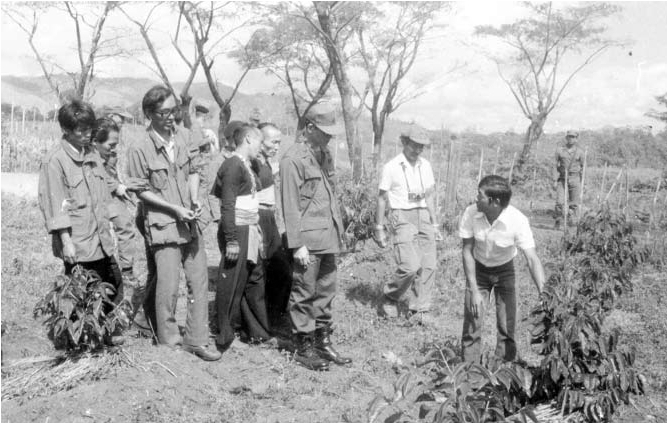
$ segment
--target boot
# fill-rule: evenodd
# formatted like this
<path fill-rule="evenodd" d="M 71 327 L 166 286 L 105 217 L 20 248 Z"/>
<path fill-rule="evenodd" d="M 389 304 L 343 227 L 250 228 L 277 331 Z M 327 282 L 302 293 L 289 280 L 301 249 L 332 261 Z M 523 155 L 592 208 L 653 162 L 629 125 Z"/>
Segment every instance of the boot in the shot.
<path fill-rule="evenodd" d="M 317 370 L 322 371 L 329 370 L 329 364 L 327 360 L 320 358 L 313 348 L 313 339 L 311 333 L 298 333 L 294 335 L 296 350 L 294 356 L 295 361 L 296 361 L 304 367 L 311 370 Z"/>
<path fill-rule="evenodd" d="M 335 364 L 342 365 L 349 364 L 353 361 L 351 358 L 342 356 L 335 350 L 331 343 L 330 336 L 333 330 L 330 324 L 315 330 L 315 352 L 322 358 L 334 362 Z"/>

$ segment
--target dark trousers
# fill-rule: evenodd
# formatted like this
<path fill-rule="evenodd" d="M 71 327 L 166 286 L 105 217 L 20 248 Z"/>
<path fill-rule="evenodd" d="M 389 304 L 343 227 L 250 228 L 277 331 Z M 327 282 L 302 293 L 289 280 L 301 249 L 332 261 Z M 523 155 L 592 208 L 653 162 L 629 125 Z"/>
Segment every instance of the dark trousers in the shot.
<path fill-rule="evenodd" d="M 559 179 L 557 183 L 557 195 L 555 209 L 555 219 L 560 222 L 563 217 L 563 207 L 567 196 L 568 208 L 568 219 L 577 219 L 577 210 L 579 205 L 581 193 L 581 174 L 570 174 L 568 177 L 568 185 L 566 188 L 564 178 Z"/>
<path fill-rule="evenodd" d="M 281 315 L 287 311 L 292 282 L 291 265 L 286 251 L 283 246 L 282 240 L 278 230 L 273 210 L 265 209 L 259 209 L 259 224 L 263 233 L 266 256 L 264 263 L 266 278 L 266 303 L 269 320 L 272 324 L 278 324 Z"/>
<path fill-rule="evenodd" d="M 311 333 L 316 329 L 330 325 L 332 321 L 331 305 L 335 295 L 337 274 L 335 254 L 310 254 L 310 264 L 307 268 L 294 263 L 293 281 L 289 304 L 289 310 L 292 329 L 292 333 Z"/>
<path fill-rule="evenodd" d="M 222 346 L 228 345 L 234 340 L 235 332 L 240 332 L 251 340 L 261 341 L 270 338 L 269 327 L 265 299 L 265 288 L 264 269 L 262 263 L 256 264 L 247 261 L 248 239 L 248 225 L 237 226 L 238 241 L 240 249 L 238 259 L 234 262 L 228 262 L 225 258 L 225 249 L 226 241 L 221 231 L 217 232 L 222 239 L 218 239 L 219 245 L 223 246 L 216 290 L 216 301 L 218 332 L 216 342 Z"/>
<path fill-rule="evenodd" d="M 75 264 L 64 263 L 66 275 L 71 275 L 74 267 L 78 265 L 89 271 L 95 271 L 99 276 L 102 281 L 112 284 L 116 290 L 115 295 L 110 299 L 117 305 L 123 298 L 123 290 L 122 273 L 115 258 L 111 256 L 107 256 L 102 259 L 88 262 L 79 262 Z"/>
<path fill-rule="evenodd" d="M 495 355 L 507 361 L 513 361 L 516 357 L 515 329 L 516 323 L 516 312 L 517 306 L 515 288 L 515 275 L 513 260 L 496 267 L 487 267 L 476 261 L 476 275 L 477 285 L 483 300 L 477 318 L 474 317 L 471 308 L 471 293 L 466 290 L 464 306 L 464 318 L 462 338 L 463 359 L 468 362 L 478 362 L 481 355 L 481 342 L 483 321 L 488 299 L 493 289 L 496 305 L 496 316 L 497 338 Z"/>

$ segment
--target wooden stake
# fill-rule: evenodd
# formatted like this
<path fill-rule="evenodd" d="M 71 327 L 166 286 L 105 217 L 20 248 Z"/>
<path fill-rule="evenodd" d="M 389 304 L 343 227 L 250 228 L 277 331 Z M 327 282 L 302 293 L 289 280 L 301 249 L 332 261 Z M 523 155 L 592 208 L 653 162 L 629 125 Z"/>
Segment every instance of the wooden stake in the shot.
<path fill-rule="evenodd" d="M 569 205 L 569 170 L 568 168 L 565 169 L 564 184 L 563 218 L 564 226 L 563 224 L 564 232 L 567 232 Z"/>
<path fill-rule="evenodd" d="M 479 184 L 480 180 L 481 181 L 483 169 L 484 153 L 484 151 L 483 146 L 480 151 L 479 169 L 478 172 L 477 183 Z"/>
<path fill-rule="evenodd" d="M 14 130 L 14 109 L 15 107 L 13 101 L 11 105 L 10 124 L 10 128 L 9 133 L 12 134 Z"/>
<path fill-rule="evenodd" d="M 530 200 L 529 210 L 530 210 L 532 214 L 533 208 L 533 203 L 535 188 L 536 180 L 537 166 L 533 167 L 533 172 L 531 185 Z"/>
<path fill-rule="evenodd" d="M 627 222 L 628 218 L 629 200 L 629 173 L 626 167 L 625 176 L 625 202 L 624 213 L 625 219 Z"/>
<path fill-rule="evenodd" d="M 497 173 L 497 168 L 499 163 L 500 147 L 499 145 L 496 150 L 496 159 L 494 165 L 492 174 L 496 175 Z"/>
<path fill-rule="evenodd" d="M 508 179 L 510 184 L 511 184 L 512 180 L 512 175 L 515 162 L 517 153 L 515 152 L 513 155 L 509 171 Z"/>
<path fill-rule="evenodd" d="M 584 157 L 581 177 L 580 194 L 578 212 L 578 219 L 580 219 L 582 215 L 583 211 L 584 197 L 585 181 L 587 166 L 587 151 L 588 149 L 587 146 L 584 152 Z"/>
<path fill-rule="evenodd" d="M 22 134 L 25 134 L 25 125 L 26 111 L 24 107 L 22 110 Z"/>
<path fill-rule="evenodd" d="M 602 199 L 602 194 L 603 196 L 606 181 L 606 177 L 608 168 L 608 162 L 605 162 L 605 164 L 603 172 L 602 179 L 599 192 L 597 198 L 597 203 L 599 204 Z"/>
<path fill-rule="evenodd" d="M 604 199 L 605 204 L 607 201 L 608 203 L 609 198 L 617 184 L 623 172 L 623 168 L 621 168 L 617 176 L 611 186 L 609 190 Z"/>

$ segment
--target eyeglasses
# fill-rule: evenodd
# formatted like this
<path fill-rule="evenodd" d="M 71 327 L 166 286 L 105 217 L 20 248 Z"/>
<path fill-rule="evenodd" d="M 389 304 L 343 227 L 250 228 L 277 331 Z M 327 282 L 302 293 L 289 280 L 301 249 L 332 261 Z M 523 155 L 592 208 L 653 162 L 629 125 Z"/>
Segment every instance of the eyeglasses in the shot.
<path fill-rule="evenodd" d="M 179 112 L 179 107 L 177 106 L 170 109 L 166 109 L 157 111 L 154 111 L 154 114 L 158 117 L 162 119 L 164 119 Z"/>

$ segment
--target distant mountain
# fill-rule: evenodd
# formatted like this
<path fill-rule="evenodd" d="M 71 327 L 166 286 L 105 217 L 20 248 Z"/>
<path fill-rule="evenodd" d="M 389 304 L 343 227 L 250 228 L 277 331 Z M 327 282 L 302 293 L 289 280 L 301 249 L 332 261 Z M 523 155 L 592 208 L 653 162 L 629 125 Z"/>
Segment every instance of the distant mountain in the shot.
<path fill-rule="evenodd" d="M 160 81 L 143 78 L 122 77 L 124 78 L 98 78 L 93 81 L 93 93 L 91 101 L 98 109 L 105 106 L 113 107 L 118 106 L 131 110 L 140 108 L 142 96 L 151 87 L 160 83 Z M 26 109 L 37 108 L 43 113 L 52 110 L 57 103 L 56 97 L 43 77 L 22 77 L 3 75 L 1 79 L 1 103 L 12 103 Z M 287 111 L 287 97 L 279 95 L 255 94 L 249 95 L 239 91 L 232 101 L 232 119 L 247 119 L 254 107 L 258 108 L 261 114 L 268 120 L 274 120 L 282 124 L 281 119 L 285 121 L 293 119 Z M 194 98 L 202 99 L 209 104 L 215 116 L 219 110 L 206 83 L 193 83 L 190 89 L 190 93 Z M 232 93 L 233 88 L 219 83 L 220 95 L 226 99 Z M 67 76 L 59 75 L 55 79 L 64 86 L 70 85 Z M 174 83 L 177 92 L 182 87 L 183 83 Z"/>

